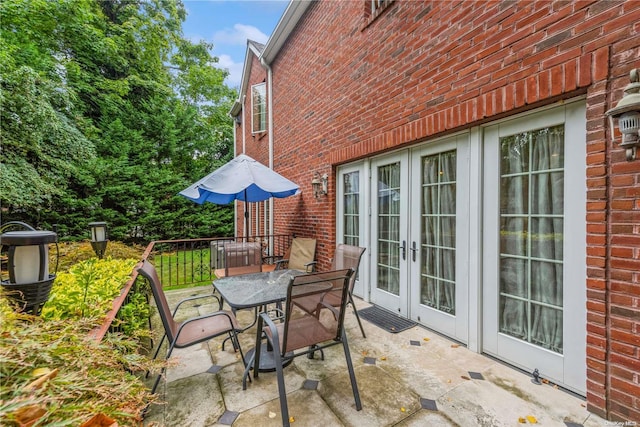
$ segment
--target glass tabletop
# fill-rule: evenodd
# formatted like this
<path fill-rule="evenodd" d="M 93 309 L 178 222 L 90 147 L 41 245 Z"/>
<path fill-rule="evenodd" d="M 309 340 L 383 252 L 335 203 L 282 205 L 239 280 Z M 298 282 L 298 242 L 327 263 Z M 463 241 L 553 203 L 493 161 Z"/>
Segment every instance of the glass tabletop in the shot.
<path fill-rule="evenodd" d="M 235 309 L 250 308 L 285 300 L 286 298 L 288 285 L 292 277 L 304 274 L 303 272 L 296 270 L 275 270 L 277 271 L 246 274 L 226 277 L 214 280 L 213 285 L 228 305 Z"/>

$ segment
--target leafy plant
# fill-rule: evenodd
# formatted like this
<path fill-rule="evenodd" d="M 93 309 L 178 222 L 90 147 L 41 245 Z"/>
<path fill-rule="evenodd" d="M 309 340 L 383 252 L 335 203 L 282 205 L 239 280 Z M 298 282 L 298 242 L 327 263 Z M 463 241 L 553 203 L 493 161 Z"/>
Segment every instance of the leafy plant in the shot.
<path fill-rule="evenodd" d="M 141 331 L 148 331 L 148 320 L 150 316 L 150 307 L 145 293 L 142 290 L 136 289 L 130 293 L 128 302 L 120 308 L 117 318 L 117 326 L 119 326 L 124 334 L 131 336 L 139 336 Z M 135 283 L 139 283 L 142 281 L 138 281 Z"/>
<path fill-rule="evenodd" d="M 56 320 L 68 318 L 91 317 L 101 318 L 110 310 L 113 300 L 119 295 L 122 288 L 129 279 L 137 260 L 120 260 L 108 258 L 104 259 L 91 258 L 91 259 L 81 262 L 70 268 L 68 272 L 60 272 L 55 280 L 49 299 L 42 309 L 42 314 L 43 319 Z"/>
<path fill-rule="evenodd" d="M 73 266 L 80 262 L 88 260 L 95 257 L 95 253 L 89 241 L 82 241 L 78 242 L 64 242 L 58 243 L 58 249 L 59 253 L 58 262 L 58 271 L 66 271 Z M 116 259 L 141 259 L 144 248 L 136 245 L 127 245 L 121 242 L 115 241 L 109 241 L 105 253 L 105 257 L 110 257 Z M 50 266 L 55 265 L 55 259 L 56 253 L 55 249 L 50 249 Z"/>

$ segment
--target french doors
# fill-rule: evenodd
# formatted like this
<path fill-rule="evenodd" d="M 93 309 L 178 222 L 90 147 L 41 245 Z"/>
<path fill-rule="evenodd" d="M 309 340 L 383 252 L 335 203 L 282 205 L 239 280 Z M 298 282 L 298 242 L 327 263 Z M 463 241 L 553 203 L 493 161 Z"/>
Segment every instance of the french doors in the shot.
<path fill-rule="evenodd" d="M 475 351 L 486 353 L 530 372 L 537 368 L 542 376 L 581 394 L 586 391 L 586 289 L 586 179 L 586 130 L 584 102 L 571 102 L 559 107 L 549 108 L 394 153 L 364 160 L 338 169 L 341 191 L 338 203 L 338 242 L 358 236 L 359 246 L 368 247 L 361 268 L 358 294 L 366 300 L 464 343 Z"/>
<path fill-rule="evenodd" d="M 585 196 L 585 111 L 583 103 L 575 103 L 485 128 L 484 141 L 484 204 L 483 227 L 484 242 L 483 273 L 483 351 L 531 372 L 537 368 L 541 376 L 580 393 L 585 391 L 586 360 L 585 263 Z"/>
<path fill-rule="evenodd" d="M 439 141 L 414 149 L 375 159 L 371 163 L 371 229 L 372 235 L 371 302 L 405 317 L 410 318 L 461 341 L 467 341 L 468 274 L 466 269 L 468 226 L 468 134 Z"/>

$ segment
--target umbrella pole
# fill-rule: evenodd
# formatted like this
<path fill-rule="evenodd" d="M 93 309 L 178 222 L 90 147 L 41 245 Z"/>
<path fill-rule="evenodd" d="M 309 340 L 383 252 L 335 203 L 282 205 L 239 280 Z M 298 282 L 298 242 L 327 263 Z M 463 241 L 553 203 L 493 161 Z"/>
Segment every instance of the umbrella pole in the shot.
<path fill-rule="evenodd" d="M 246 200 L 245 203 L 245 210 L 244 214 L 245 218 L 245 237 L 248 237 L 249 233 L 249 214 Z"/>
<path fill-rule="evenodd" d="M 245 210 L 244 214 L 245 218 L 245 239 L 248 238 L 249 232 L 249 214 L 248 209 L 247 194 L 246 187 L 244 190 L 244 206 Z"/>

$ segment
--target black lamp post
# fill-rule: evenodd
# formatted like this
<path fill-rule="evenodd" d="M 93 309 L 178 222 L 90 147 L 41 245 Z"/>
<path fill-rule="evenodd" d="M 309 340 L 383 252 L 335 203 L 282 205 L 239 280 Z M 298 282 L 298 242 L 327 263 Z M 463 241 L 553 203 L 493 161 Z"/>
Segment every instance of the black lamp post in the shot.
<path fill-rule="evenodd" d="M 88 224 L 90 228 L 91 232 L 91 244 L 98 258 L 102 259 L 106 250 L 108 239 L 108 230 L 106 222 L 92 222 Z"/>
<path fill-rule="evenodd" d="M 21 311 L 39 315 L 43 305 L 48 300 L 51 288 L 57 274 L 49 274 L 49 244 L 57 242 L 57 234 L 51 231 L 29 230 L 27 231 L 14 231 L 3 233 L 0 237 L 1 244 L 7 247 L 9 280 L 4 280 L 0 283 L 7 293 L 8 297 L 19 304 Z"/>

